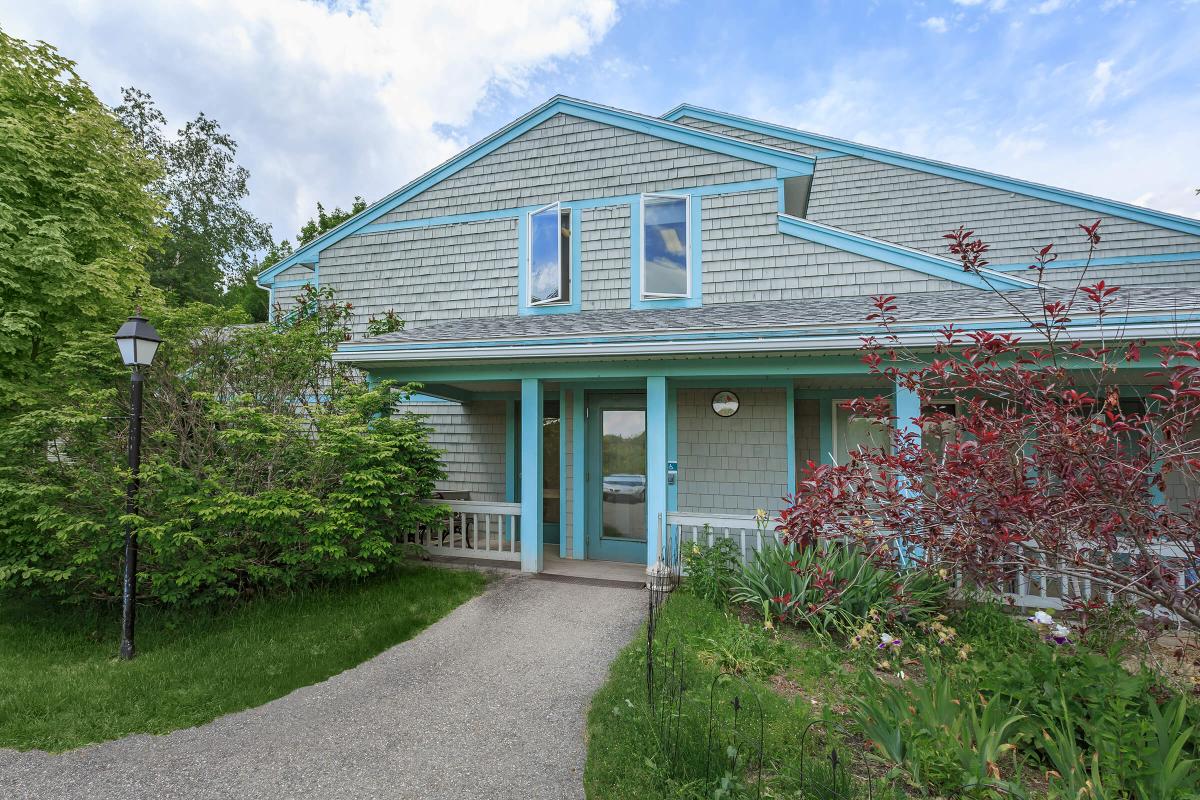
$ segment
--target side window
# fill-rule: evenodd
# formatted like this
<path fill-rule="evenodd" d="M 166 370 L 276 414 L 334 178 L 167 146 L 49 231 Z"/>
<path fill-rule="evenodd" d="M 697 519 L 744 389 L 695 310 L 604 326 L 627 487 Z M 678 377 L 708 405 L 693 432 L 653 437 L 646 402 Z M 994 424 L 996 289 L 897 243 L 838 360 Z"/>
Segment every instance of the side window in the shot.
<path fill-rule="evenodd" d="M 527 276 L 528 306 L 538 306 L 569 303 L 571 299 L 571 249 L 570 234 L 571 228 L 570 209 L 563 209 L 556 203 L 533 212 L 529 215 L 529 237 Z"/>
<path fill-rule="evenodd" d="M 690 199 L 686 196 L 645 195 L 642 199 L 642 244 L 641 295 L 642 299 L 687 298 L 690 294 L 691 280 L 689 214 Z"/>

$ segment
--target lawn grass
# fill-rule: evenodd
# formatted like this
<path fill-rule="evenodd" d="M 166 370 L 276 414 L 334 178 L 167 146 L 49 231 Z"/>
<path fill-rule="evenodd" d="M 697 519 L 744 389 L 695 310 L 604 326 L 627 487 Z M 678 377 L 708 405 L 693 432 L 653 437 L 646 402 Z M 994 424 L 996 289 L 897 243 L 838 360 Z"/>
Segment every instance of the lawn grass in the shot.
<path fill-rule="evenodd" d="M 88 609 L 54 607 L 9 597 L 0 601 L 0 747 L 60 751 L 136 733 L 162 733 L 201 724 L 228 713 L 257 706 L 350 668 L 409 638 L 483 590 L 486 578 L 479 573 L 412 565 L 358 584 L 261 599 L 229 610 L 139 610 L 136 658 L 131 662 L 116 661 L 120 625 L 118 608 Z"/>
<path fill-rule="evenodd" d="M 688 743 L 682 749 L 702 751 L 706 745 L 709 691 L 719 671 L 741 665 L 745 677 L 730 688 L 744 694 L 748 687 L 762 704 L 764 728 L 764 773 L 771 797 L 797 797 L 800 790 L 799 771 L 802 750 L 806 753 L 810 782 L 807 796 L 822 797 L 812 790 L 812 768 L 820 771 L 826 739 L 816 731 L 802 747 L 801 734 L 807 724 L 824 719 L 833 720 L 850 692 L 855 676 L 844 668 L 837 652 L 821 645 L 815 638 L 792 630 L 775 638 L 762 635 L 760 623 L 743 623 L 730 608 L 722 608 L 678 590 L 662 609 L 656 639 L 677 644 L 690 699 L 682 705 L 683 729 Z M 588 721 L 588 755 L 583 779 L 589 800 L 648 800 L 713 797 L 712 791 L 697 774 L 705 770 L 702 752 L 680 771 L 667 769 L 649 713 L 646 697 L 645 630 L 614 661 L 608 680 L 592 700 Z M 862 743 L 846 745 L 835 735 L 842 758 L 861 761 Z M 890 789 L 877 783 L 874 797 L 891 797 Z"/>

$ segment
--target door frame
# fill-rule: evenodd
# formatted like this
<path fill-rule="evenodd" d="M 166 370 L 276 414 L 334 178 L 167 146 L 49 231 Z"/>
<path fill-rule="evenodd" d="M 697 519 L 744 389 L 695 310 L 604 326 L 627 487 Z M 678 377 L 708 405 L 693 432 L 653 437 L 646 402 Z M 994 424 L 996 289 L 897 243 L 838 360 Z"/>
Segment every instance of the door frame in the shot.
<path fill-rule="evenodd" d="M 602 419 L 604 410 L 630 410 L 646 412 L 646 396 L 644 392 L 617 391 L 590 391 L 585 393 L 585 487 L 584 514 L 586 559 L 645 563 L 647 540 L 620 539 L 603 536 Z"/>

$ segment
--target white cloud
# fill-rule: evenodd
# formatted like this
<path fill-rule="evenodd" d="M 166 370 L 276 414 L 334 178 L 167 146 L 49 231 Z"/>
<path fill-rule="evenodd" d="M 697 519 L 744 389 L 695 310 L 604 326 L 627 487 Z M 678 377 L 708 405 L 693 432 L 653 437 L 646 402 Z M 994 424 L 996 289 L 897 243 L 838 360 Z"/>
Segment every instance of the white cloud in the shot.
<path fill-rule="evenodd" d="M 1088 99 L 1089 105 L 1097 105 L 1103 101 L 1112 82 L 1114 60 L 1108 59 L 1097 62 L 1092 74 L 1092 87 Z"/>
<path fill-rule="evenodd" d="M 986 2 L 988 10 L 993 11 L 1001 11 L 1007 6 L 1007 0 L 952 0 L 957 5 L 967 7 L 974 7 L 983 5 Z"/>
<path fill-rule="evenodd" d="M 62 0 L 34 3 L 0 0 L 6 30 L 12 35 L 49 41 L 79 63 L 79 70 L 106 103 L 118 101 L 120 86 L 134 85 L 151 93 L 177 127 L 201 110 L 220 121 L 241 145 L 241 161 L 252 169 L 252 209 L 276 226 L 276 237 L 289 236 L 320 202 L 346 205 L 356 193 L 374 201 L 467 145 L 455 132 L 504 91 L 529 96 L 531 106 L 556 93 L 554 82 L 545 80 L 561 60 L 585 55 L 617 21 L 616 0 L 586 0 L 580 3 L 411 0 L 174 0 L 158 4 L 129 0 Z"/>
<path fill-rule="evenodd" d="M 945 33 L 947 30 L 947 22 L 945 18 L 940 16 L 934 16 L 922 21 L 921 26 L 931 31 L 938 33 Z"/>
<path fill-rule="evenodd" d="M 1057 11 L 1063 8 L 1067 5 L 1068 0 L 1044 0 L 1030 9 L 1030 13 L 1035 14 L 1049 14 Z"/>

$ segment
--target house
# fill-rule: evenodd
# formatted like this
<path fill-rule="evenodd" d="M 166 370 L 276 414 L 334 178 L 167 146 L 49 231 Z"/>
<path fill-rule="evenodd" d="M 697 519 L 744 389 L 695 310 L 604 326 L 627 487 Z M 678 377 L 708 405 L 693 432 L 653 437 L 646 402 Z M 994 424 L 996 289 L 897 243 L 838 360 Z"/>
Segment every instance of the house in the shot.
<path fill-rule="evenodd" d="M 1200 333 L 1200 221 L 687 105 L 656 118 L 558 96 L 312 242 L 258 277 L 283 309 L 305 283 L 330 287 L 368 317 L 394 308 L 407 324 L 400 332 L 368 339 L 360 328 L 335 356 L 379 378 L 421 382 L 422 393 L 408 408 L 429 416 L 449 474 L 443 487 L 456 516 L 451 532 L 425 542 L 440 552 L 519 561 L 526 571 L 541 571 L 546 548 L 564 558 L 627 561 L 654 567 L 668 533 L 696 537 L 706 526 L 753 548 L 762 535 L 753 522 L 756 509 L 776 510 L 806 462 L 837 460 L 879 432 L 839 407 L 840 399 L 890 393 L 902 425 L 919 412 L 916 396 L 871 376 L 856 354 L 872 295 L 897 295 L 902 333 L 911 344 L 925 344 L 944 323 L 1020 331 L 1027 326 L 1011 308 L 1041 306 L 1027 268 L 1034 247 L 1054 241 L 1059 258 L 1046 273 L 1052 287 L 1074 287 L 1086 264 L 1087 244 L 1077 225 L 1102 219 L 1103 246 L 1087 274 L 1128 288 L 1121 335 L 1150 339 Z M 963 224 L 990 244 L 988 269 L 972 274 L 947 255 L 943 235 Z M 1071 336 L 1094 336 L 1098 321 L 1079 314 L 1071 322 Z M 1129 386 L 1141 381 L 1150 361 L 1127 364 Z"/>

